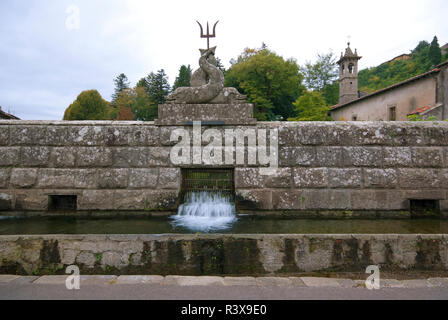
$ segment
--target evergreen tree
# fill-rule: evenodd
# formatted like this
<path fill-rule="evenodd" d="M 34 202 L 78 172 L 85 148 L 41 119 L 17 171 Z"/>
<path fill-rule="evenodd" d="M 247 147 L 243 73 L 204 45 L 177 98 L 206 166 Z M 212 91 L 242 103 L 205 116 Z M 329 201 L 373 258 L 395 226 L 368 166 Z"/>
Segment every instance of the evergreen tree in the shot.
<path fill-rule="evenodd" d="M 190 87 L 190 82 L 192 74 L 192 70 L 189 64 L 188 67 L 184 65 L 182 65 L 179 71 L 179 73 L 178 77 L 176 77 L 173 87 L 173 91 L 178 88 L 181 87 Z"/>
<path fill-rule="evenodd" d="M 124 73 L 122 73 L 114 79 L 115 89 L 114 88 L 114 93 L 112 96 L 112 104 L 114 105 L 119 94 L 124 90 L 130 88 L 130 84 L 127 77 Z"/>
<path fill-rule="evenodd" d="M 433 65 L 434 67 L 442 62 L 442 55 L 440 47 L 436 35 L 431 43 L 429 50 L 429 58 Z"/>
<path fill-rule="evenodd" d="M 160 69 L 155 75 L 152 71 L 146 78 L 147 86 L 147 93 L 151 101 L 157 105 L 165 103 L 166 99 L 170 92 L 170 86 L 168 80 L 168 78 L 163 69 Z"/>

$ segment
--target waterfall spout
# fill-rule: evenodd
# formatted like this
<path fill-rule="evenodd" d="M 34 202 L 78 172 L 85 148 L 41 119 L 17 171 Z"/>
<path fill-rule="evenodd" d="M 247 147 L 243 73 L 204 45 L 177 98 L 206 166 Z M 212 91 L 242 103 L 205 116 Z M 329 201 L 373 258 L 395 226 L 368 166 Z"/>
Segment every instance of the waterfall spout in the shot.
<path fill-rule="evenodd" d="M 230 227 L 232 223 L 237 220 L 235 206 L 230 196 L 219 192 L 192 192 L 185 195 L 185 202 L 179 207 L 177 215 L 173 217 L 173 225 L 177 227 L 185 227 L 191 230 L 204 232 L 208 232 L 226 229 Z"/>

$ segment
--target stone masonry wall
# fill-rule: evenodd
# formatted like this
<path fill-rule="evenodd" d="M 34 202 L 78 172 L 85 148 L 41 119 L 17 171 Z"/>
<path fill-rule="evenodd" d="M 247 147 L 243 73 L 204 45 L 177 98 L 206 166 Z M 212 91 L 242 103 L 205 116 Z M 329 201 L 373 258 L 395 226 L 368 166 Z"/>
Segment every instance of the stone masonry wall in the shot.
<path fill-rule="evenodd" d="M 121 275 L 125 274 L 196 275 L 253 275 L 272 274 L 281 275 L 307 272 L 324 271 L 364 272 L 368 265 L 378 265 L 381 271 L 399 271 L 420 270 L 443 271 L 448 269 L 448 240 L 446 235 L 165 235 L 161 236 L 149 235 L 61 235 L 59 236 L 0 236 L 0 274 L 20 274 L 24 275 L 65 274 L 66 266 L 77 265 L 83 274 L 108 274 Z"/>
<path fill-rule="evenodd" d="M 298 215 L 355 216 L 409 216 L 409 199 L 427 199 L 440 200 L 441 213 L 448 214 L 448 122 L 358 122 L 298 123 L 260 122 L 255 126 L 242 126 L 238 128 L 279 129 L 279 168 L 274 176 L 259 175 L 259 165 L 235 165 L 235 186 L 238 208 L 241 212 L 270 213 L 289 213 Z M 78 195 L 78 213 L 105 211 L 116 212 L 176 212 L 181 180 L 181 168 L 172 164 L 169 157 L 171 148 L 175 143 L 169 141 L 172 130 L 185 127 L 159 127 L 150 122 L 88 122 L 0 121 L 0 214 L 45 214 L 48 209 L 48 195 Z M 237 128 L 216 126 L 218 130 Z"/>

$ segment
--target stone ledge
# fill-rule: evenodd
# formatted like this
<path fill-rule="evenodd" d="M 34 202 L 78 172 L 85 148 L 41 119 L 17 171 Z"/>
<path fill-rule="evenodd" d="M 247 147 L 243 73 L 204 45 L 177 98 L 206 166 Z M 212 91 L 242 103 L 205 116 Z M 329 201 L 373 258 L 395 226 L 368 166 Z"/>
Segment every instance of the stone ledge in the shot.
<path fill-rule="evenodd" d="M 344 278 L 300 277 L 219 277 L 203 276 L 199 277 L 191 276 L 169 276 L 139 275 L 127 276 L 99 275 L 97 276 L 81 276 L 81 285 L 97 286 L 102 285 L 118 286 L 123 285 L 162 285 L 186 287 L 191 286 L 248 286 L 271 287 L 333 288 L 354 288 L 367 289 L 365 285 L 365 280 L 355 280 Z M 386 279 L 380 279 L 380 289 L 409 289 L 432 288 L 448 288 L 448 278 L 431 278 L 427 279 L 410 279 L 406 280 Z M 65 281 L 69 275 L 65 276 L 53 276 L 31 277 L 11 275 L 0 275 L 0 284 L 29 285 L 65 285 Z"/>

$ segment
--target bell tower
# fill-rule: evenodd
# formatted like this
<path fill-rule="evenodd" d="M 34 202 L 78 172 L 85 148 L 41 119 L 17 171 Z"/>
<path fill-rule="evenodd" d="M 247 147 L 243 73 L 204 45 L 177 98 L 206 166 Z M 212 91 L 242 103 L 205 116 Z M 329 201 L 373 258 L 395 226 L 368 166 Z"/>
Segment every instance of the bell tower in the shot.
<path fill-rule="evenodd" d="M 337 62 L 339 66 L 339 77 L 340 87 L 339 100 L 339 104 L 343 104 L 353 100 L 358 99 L 358 62 L 362 57 L 358 56 L 356 48 L 355 53 L 351 50 L 349 42 L 344 54 L 341 53 L 341 59 Z"/>

